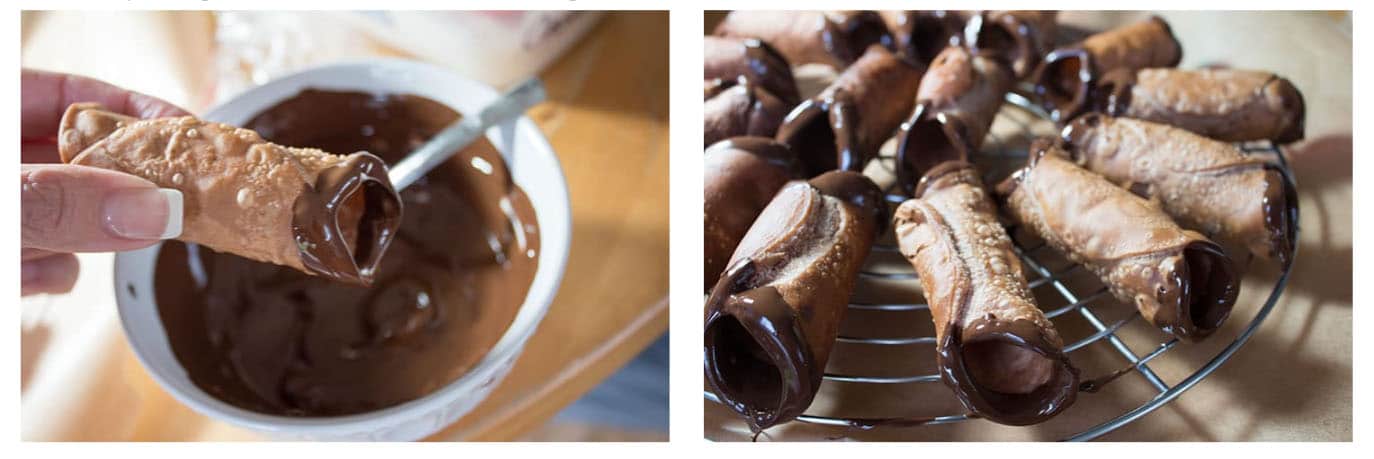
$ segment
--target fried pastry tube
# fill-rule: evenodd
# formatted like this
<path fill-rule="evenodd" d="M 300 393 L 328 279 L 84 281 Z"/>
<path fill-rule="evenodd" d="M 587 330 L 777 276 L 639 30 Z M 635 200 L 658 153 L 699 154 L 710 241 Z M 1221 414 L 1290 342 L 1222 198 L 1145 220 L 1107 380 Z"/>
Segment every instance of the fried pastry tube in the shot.
<path fill-rule="evenodd" d="M 880 16 L 873 11 L 733 11 L 727 15 L 714 31 L 716 36 L 743 38 L 757 38 L 770 44 L 794 66 L 812 63 L 827 65 L 841 71 L 860 58 L 869 46 L 874 44 L 892 46 L 892 38 Z"/>
<path fill-rule="evenodd" d="M 1062 135 L 1067 150 L 1077 164 L 1145 197 L 1155 200 L 1184 227 L 1200 231 L 1211 237 L 1243 245 L 1253 254 L 1267 258 L 1277 258 L 1286 266 L 1294 243 L 1289 221 L 1297 197 L 1276 166 L 1261 160 L 1249 158 L 1231 144 L 1210 139 L 1172 126 L 1127 118 L 1118 118 L 1092 113 L 1078 118 L 1063 130 Z"/>
<path fill-rule="evenodd" d="M 1144 21 L 1126 25 L 1090 36 L 1076 45 L 1052 51 L 1038 68 L 1032 78 L 1035 94 L 1056 123 L 1068 122 L 1088 108 L 1088 100 L 1096 84 L 1108 73 L 1120 69 L 1133 71 L 1145 68 L 1177 66 L 1182 57 L 1182 49 L 1167 23 L 1157 16 Z"/>
<path fill-rule="evenodd" d="M 896 171 L 898 182 L 910 196 L 922 175 L 934 165 L 951 160 L 967 161 L 981 146 L 986 134 L 1003 102 L 1003 98 L 1014 82 L 1010 68 L 1002 61 L 972 52 L 965 48 L 951 46 L 942 51 L 922 78 L 917 95 L 917 107 L 900 127 L 897 136 Z"/>
<path fill-rule="evenodd" d="M 996 209 L 972 165 L 961 161 L 949 161 L 936 166 L 923 177 L 915 197 L 900 205 L 893 217 L 899 248 L 918 274 L 935 325 L 938 361 L 942 378 L 969 411 L 983 418 L 1008 425 L 1026 425 L 1041 422 L 1061 412 L 1075 401 L 1079 376 L 1063 351 L 1062 341 L 1053 325 L 1038 308 L 1030 292 L 1012 243 L 997 219 Z"/>
<path fill-rule="evenodd" d="M 875 45 L 818 95 L 801 103 L 788 114 L 777 134 L 777 139 L 792 148 L 807 167 L 807 175 L 812 176 L 834 169 L 860 171 L 869 160 L 877 156 L 879 148 L 890 137 L 914 106 L 916 90 L 925 68 L 899 58 L 884 47 Z"/>
<path fill-rule="evenodd" d="M 1152 68 L 1133 71 L 1123 69 L 1109 73 L 1097 84 L 1088 103 L 1091 109 L 1115 116 L 1134 118 L 1172 125 L 1214 139 L 1230 142 L 1267 140 L 1280 144 L 1293 142 L 1304 138 L 1305 104 L 1301 92 L 1288 80 L 1270 72 L 1225 69 L 1183 70 L 1167 68 Z"/>
<path fill-rule="evenodd" d="M 831 171 L 805 182 L 795 182 L 784 187 L 764 210 L 739 245 L 726 270 L 712 290 L 705 306 L 705 374 L 710 387 L 723 403 L 745 418 L 755 432 L 795 418 L 809 406 L 822 380 L 822 376 L 860 270 L 883 223 L 882 193 L 872 181 L 857 172 Z"/>
<path fill-rule="evenodd" d="M 774 48 L 761 40 L 750 38 L 734 38 L 707 36 L 704 39 L 704 79 L 709 82 L 734 82 L 741 76 L 745 76 L 753 83 L 763 87 L 789 105 L 795 105 L 800 98 L 791 69 L 786 59 Z"/>
<path fill-rule="evenodd" d="M 881 11 L 880 14 L 892 33 L 898 53 L 907 56 L 915 62 L 927 65 L 934 60 L 935 56 L 947 47 L 961 44 L 962 36 L 969 13 L 961 11 L 929 10 L 908 10 L 906 11 Z"/>
<path fill-rule="evenodd" d="M 802 177 L 800 165 L 788 147 L 766 137 L 735 137 L 717 143 L 706 149 L 704 156 L 704 257 L 706 289 L 710 289 L 724 270 L 727 262 L 738 244 L 758 216 L 787 181 Z"/>
<path fill-rule="evenodd" d="M 59 131 L 59 151 L 63 162 L 120 171 L 142 177 L 161 187 L 178 189 L 183 195 L 184 205 L 182 240 L 259 261 L 288 266 L 308 273 L 368 285 L 400 222 L 401 201 L 388 180 L 385 162 L 363 151 L 342 157 L 313 149 L 286 147 L 269 143 L 254 132 L 222 124 L 203 121 L 190 116 L 141 120 L 104 110 L 99 104 L 80 103 L 71 105 L 64 114 Z"/>
<path fill-rule="evenodd" d="M 762 86 L 755 84 L 745 76 L 739 76 L 735 85 L 722 89 L 704 102 L 704 145 L 708 146 L 726 138 L 738 136 L 760 136 L 771 137 L 775 135 L 779 126 L 795 104 L 787 103 Z"/>
<path fill-rule="evenodd" d="M 998 185 L 997 193 L 1004 199 L 1003 209 L 1016 221 L 1030 230 L 1073 261 L 1082 264 L 1097 276 L 1120 302 L 1136 306 L 1144 318 L 1167 333 L 1189 341 L 1197 341 L 1214 332 L 1229 315 L 1238 293 L 1240 279 L 1232 263 L 1220 246 L 1194 231 L 1182 229 L 1157 205 L 1113 184 L 1104 178 L 1075 165 L 1066 157 L 1066 153 L 1049 139 L 1039 139 L 1032 144 L 1028 164 Z"/>
<path fill-rule="evenodd" d="M 997 56 L 1009 63 L 1016 79 L 1022 79 L 1028 77 L 1040 62 L 1042 57 L 1053 49 L 1057 28 L 1057 11 L 1037 10 L 1025 10 L 1021 11 L 984 11 L 972 16 L 965 30 L 964 43 L 977 53 L 986 53 Z"/>

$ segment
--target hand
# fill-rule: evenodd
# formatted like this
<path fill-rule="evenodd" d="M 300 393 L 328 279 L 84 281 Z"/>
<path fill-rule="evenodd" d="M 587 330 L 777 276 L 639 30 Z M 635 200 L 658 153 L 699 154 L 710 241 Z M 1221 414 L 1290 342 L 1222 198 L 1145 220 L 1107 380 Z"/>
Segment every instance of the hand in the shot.
<path fill-rule="evenodd" d="M 68 292 L 75 283 L 79 266 L 73 252 L 118 251 L 137 249 L 180 235 L 182 210 L 181 193 L 175 190 L 159 188 L 151 182 L 135 176 L 97 168 L 60 164 L 56 142 L 60 120 L 68 105 L 77 102 L 99 102 L 110 110 L 141 118 L 181 116 L 189 113 L 171 104 L 153 97 L 125 90 L 97 80 L 73 75 L 23 69 L 21 73 L 21 208 L 22 243 L 21 264 L 21 295 Z"/>

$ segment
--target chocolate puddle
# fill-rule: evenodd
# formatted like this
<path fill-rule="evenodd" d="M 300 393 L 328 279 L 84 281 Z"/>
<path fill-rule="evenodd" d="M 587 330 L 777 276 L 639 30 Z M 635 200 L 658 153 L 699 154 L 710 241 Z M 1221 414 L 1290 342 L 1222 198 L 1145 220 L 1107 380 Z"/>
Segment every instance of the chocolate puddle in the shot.
<path fill-rule="evenodd" d="M 523 302 L 536 270 L 539 247 L 538 226 L 530 200 L 511 180 L 501 155 L 483 138 L 402 192 L 403 218 L 370 287 L 347 284 L 170 240 L 159 253 L 155 283 L 159 312 L 175 355 L 197 386 L 227 403 L 261 413 L 296 416 L 337 416 L 376 410 L 422 397 L 462 376 L 487 353 L 509 326 Z M 366 150 L 392 164 L 460 116 L 444 105 L 417 96 L 307 90 L 258 115 L 246 125 L 276 143 L 342 152 Z M 361 163 L 325 180 L 359 189 L 334 195 L 341 212 L 336 227 L 360 266 L 379 252 L 366 244 L 375 229 L 349 224 L 360 219 L 357 197 L 372 193 L 367 174 L 386 172 Z"/>

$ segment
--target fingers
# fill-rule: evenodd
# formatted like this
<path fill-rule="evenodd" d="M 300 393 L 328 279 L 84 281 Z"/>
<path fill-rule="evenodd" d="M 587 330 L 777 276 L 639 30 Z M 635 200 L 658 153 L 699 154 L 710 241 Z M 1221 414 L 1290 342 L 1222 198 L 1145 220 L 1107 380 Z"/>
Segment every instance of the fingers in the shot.
<path fill-rule="evenodd" d="M 174 105 L 151 96 L 129 91 L 101 81 L 80 76 L 35 70 L 25 69 L 21 71 L 21 139 L 43 139 L 55 137 L 62 116 L 68 105 L 77 102 L 98 102 L 112 111 L 141 118 L 151 118 L 187 115 L 186 111 Z"/>
<path fill-rule="evenodd" d="M 21 295 L 25 296 L 41 293 L 65 293 L 72 289 L 79 273 L 79 262 L 74 255 L 66 253 L 60 253 L 21 262 Z"/>
<path fill-rule="evenodd" d="M 21 172 L 21 205 L 22 247 L 57 252 L 122 251 L 146 247 L 160 240 L 180 236 L 182 222 L 182 194 L 174 189 L 160 189 L 150 182 L 134 176 L 92 167 L 68 165 L 23 165 Z"/>

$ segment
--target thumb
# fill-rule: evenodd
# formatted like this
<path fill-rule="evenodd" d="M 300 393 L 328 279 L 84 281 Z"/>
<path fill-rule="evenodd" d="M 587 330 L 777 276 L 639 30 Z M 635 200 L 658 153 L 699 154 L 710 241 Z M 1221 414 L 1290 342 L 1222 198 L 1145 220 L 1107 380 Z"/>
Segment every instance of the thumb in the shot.
<path fill-rule="evenodd" d="M 175 189 L 160 189 L 151 182 L 135 176 L 98 168 L 70 165 L 23 165 L 21 172 L 22 243 L 24 248 L 34 248 L 58 252 L 125 251 L 149 246 L 160 240 L 180 236 L 182 224 L 182 194 Z"/>

